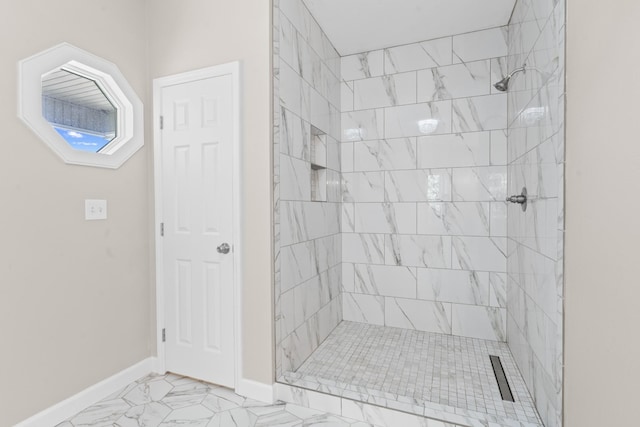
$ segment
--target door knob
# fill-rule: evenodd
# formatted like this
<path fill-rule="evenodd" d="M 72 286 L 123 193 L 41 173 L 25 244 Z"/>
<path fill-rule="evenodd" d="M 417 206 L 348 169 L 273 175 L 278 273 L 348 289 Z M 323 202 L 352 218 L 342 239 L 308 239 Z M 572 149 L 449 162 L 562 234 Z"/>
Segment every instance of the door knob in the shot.
<path fill-rule="evenodd" d="M 217 252 L 223 254 L 228 254 L 230 251 L 230 245 L 227 243 L 222 243 L 221 245 L 217 247 Z"/>

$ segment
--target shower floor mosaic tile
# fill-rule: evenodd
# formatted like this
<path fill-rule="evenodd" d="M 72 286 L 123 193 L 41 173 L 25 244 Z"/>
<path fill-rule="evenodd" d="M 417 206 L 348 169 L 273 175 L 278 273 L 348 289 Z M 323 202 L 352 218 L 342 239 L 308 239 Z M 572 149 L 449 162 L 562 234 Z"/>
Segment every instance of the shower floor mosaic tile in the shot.
<path fill-rule="evenodd" d="M 505 426 L 542 426 L 534 405 L 506 343 L 349 322 L 341 323 L 295 373 L 286 373 L 281 380 L 287 383 L 408 412 L 447 420 L 446 413 Z M 489 355 L 499 356 L 516 402 L 502 400 Z"/>
<path fill-rule="evenodd" d="M 295 405 L 281 403 L 265 404 L 237 395 L 230 389 L 171 374 L 166 375 L 151 375 L 131 384 L 124 389 L 88 408 L 55 427 L 174 427 L 179 426 L 202 427 L 237 427 L 282 426 L 292 427 L 307 426 L 362 427 L 372 427 L 368 424 Z"/>

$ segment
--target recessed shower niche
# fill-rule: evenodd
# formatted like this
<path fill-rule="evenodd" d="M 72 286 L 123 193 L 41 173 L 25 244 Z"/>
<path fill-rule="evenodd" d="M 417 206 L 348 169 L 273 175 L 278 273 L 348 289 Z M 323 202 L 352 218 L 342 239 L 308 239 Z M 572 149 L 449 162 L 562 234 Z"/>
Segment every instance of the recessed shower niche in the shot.
<path fill-rule="evenodd" d="M 493 14 L 477 2 L 460 0 L 453 6 L 431 5 L 429 1 L 378 1 L 375 11 L 359 0 L 344 2 L 321 0 L 278 0 L 274 12 L 275 91 L 274 192 L 275 309 L 277 398 L 302 403 L 324 402 L 346 415 L 376 425 L 425 425 L 422 416 L 461 426 L 499 425 L 560 426 L 562 410 L 562 222 L 563 114 L 564 70 L 563 63 L 564 1 L 534 7 L 530 0 L 494 0 Z M 526 186 L 530 191 L 527 210 L 505 201 Z M 512 77 L 504 92 L 493 85 L 508 76 Z M 542 72 L 515 73 L 524 64 Z M 514 401 L 501 398 L 507 383 Z M 520 31 L 535 22 L 536 32 Z M 527 119 L 532 111 L 540 112 L 535 121 Z"/>

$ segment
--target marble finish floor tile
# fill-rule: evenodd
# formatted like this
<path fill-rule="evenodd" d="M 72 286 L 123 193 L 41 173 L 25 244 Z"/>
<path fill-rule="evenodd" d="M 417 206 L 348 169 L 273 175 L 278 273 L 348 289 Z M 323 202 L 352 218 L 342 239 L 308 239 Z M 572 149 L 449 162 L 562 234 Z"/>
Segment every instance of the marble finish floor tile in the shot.
<path fill-rule="evenodd" d="M 530 395 L 506 343 L 343 321 L 296 372 L 286 373 L 279 381 L 299 386 L 429 417 L 444 414 L 458 415 L 500 425 L 542 425 Z M 489 356 L 499 356 L 516 402 L 502 401 Z"/>
<path fill-rule="evenodd" d="M 108 427 L 173 427 L 178 426 L 221 427 L 288 426 L 292 427 L 307 426 L 363 427 L 370 426 L 361 422 L 286 403 L 266 404 L 239 396 L 229 389 L 168 373 L 164 375 L 149 375 L 119 391 L 55 427 L 103 426 Z"/>

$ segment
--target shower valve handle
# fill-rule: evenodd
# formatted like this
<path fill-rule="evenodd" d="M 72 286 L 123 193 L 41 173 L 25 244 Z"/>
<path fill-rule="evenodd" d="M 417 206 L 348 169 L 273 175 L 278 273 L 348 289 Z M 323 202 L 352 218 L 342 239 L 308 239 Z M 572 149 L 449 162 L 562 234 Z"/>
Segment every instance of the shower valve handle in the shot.
<path fill-rule="evenodd" d="M 520 195 L 514 195 L 506 198 L 506 201 L 509 202 L 519 204 L 522 206 L 522 210 L 526 212 L 528 200 L 528 193 L 526 187 L 524 187 Z"/>
<path fill-rule="evenodd" d="M 523 204 L 527 202 L 527 197 L 524 195 L 513 195 L 515 196 L 511 196 L 506 199 L 507 202 L 515 203 L 519 204 Z"/>

